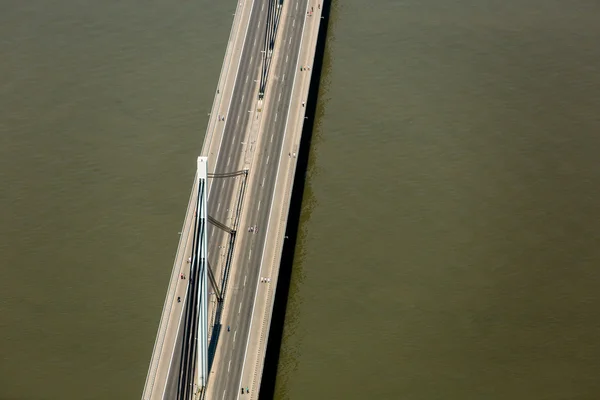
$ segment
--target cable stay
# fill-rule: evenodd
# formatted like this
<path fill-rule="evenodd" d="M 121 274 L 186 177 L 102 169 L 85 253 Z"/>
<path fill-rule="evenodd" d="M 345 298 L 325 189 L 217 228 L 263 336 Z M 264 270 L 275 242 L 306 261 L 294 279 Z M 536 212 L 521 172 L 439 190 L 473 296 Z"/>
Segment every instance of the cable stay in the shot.
<path fill-rule="evenodd" d="M 230 228 L 226 225 L 218 221 L 212 217 L 210 216 L 208 216 L 208 221 L 215 226 L 227 232 L 232 235 L 235 235 L 236 231 L 234 229 Z"/>
<path fill-rule="evenodd" d="M 245 169 L 239 171 L 220 173 L 210 173 L 208 174 L 208 178 L 226 178 L 238 176 L 243 175 L 247 175 L 249 170 Z"/>

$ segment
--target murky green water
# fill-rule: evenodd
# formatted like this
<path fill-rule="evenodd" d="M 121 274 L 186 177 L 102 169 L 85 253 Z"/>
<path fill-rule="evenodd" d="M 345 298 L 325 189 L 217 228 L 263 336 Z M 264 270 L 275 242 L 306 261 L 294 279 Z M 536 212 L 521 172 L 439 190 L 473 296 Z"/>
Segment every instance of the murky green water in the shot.
<path fill-rule="evenodd" d="M 600 247 L 598 241 L 600 222 L 600 50 L 600 6 L 590 1 L 405 1 L 379 0 L 370 4 L 348 0 L 334 3 L 307 184 L 276 391 L 276 399 L 597 399 L 600 395 Z M 0 399 L 130 399 L 141 394 L 189 191 L 231 24 L 235 2 L 38 1 L 3 1 L 0 5 L 0 201 Z"/>

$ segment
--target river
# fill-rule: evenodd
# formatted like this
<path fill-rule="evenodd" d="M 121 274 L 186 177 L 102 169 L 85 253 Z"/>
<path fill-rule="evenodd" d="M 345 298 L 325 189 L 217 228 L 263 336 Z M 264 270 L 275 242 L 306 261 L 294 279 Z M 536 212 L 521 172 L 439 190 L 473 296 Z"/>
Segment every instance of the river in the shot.
<path fill-rule="evenodd" d="M 440 0 L 333 0 L 329 30 L 275 391 L 276 400 L 331 399 L 596 399 L 600 397 L 600 245 L 600 116 L 600 4 L 584 0 L 496 0 L 447 2 Z M 2 0 L 0 18 L 0 277 L 0 399 L 129 399 L 141 396 L 181 225 L 235 9 L 234 1 L 209 2 L 29 0 Z"/>

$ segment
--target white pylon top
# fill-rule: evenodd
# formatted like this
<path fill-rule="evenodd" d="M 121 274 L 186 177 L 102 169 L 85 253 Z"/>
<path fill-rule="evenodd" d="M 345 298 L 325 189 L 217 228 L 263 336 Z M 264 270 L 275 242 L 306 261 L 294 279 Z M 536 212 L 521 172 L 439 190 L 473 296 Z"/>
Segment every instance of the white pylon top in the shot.
<path fill-rule="evenodd" d="M 197 168 L 198 178 L 202 179 L 206 179 L 207 177 L 207 165 L 208 157 L 198 157 L 197 162 Z"/>

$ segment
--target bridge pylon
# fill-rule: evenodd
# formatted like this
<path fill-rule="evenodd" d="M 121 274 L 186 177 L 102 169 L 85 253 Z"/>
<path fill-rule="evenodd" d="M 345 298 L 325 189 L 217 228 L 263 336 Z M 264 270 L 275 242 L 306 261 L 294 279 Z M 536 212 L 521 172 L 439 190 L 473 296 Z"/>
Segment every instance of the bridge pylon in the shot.
<path fill-rule="evenodd" d="M 195 256 L 199 261 L 197 264 L 198 270 L 199 285 L 198 296 L 196 300 L 198 309 L 198 333 L 196 341 L 197 345 L 196 370 L 196 380 L 195 385 L 202 390 L 206 387 L 209 372 L 208 369 L 208 283 L 207 236 L 208 208 L 207 210 L 207 184 L 208 176 L 207 157 L 198 157 L 197 164 L 197 174 L 199 182 L 198 204 L 196 216 L 197 220 L 195 225 L 199 228 L 198 237 L 198 243 Z"/>

